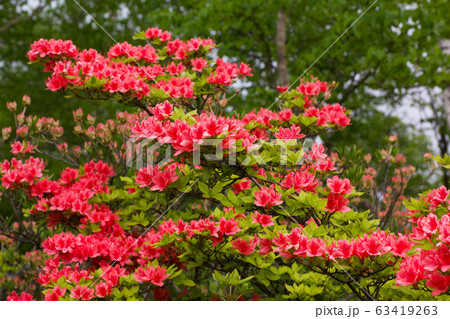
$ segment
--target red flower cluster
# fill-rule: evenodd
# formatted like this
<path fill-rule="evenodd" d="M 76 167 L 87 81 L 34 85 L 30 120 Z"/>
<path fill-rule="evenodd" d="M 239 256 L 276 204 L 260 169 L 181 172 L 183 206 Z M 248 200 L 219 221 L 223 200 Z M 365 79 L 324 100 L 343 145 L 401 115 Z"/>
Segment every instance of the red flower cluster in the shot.
<path fill-rule="evenodd" d="M 433 297 L 450 289 L 450 214 L 443 215 L 441 219 L 432 213 L 430 213 L 426 216 L 417 218 L 412 217 L 411 221 L 415 224 L 411 238 L 420 243 L 433 243 L 433 249 L 422 250 L 417 254 L 411 256 L 402 261 L 396 280 L 398 285 L 412 285 L 423 280 L 426 280 L 426 286 L 432 290 Z M 438 205 L 447 198 L 445 187 L 441 187 L 429 193 L 426 198 L 430 200 L 430 209 L 435 209 L 437 204 Z"/>
<path fill-rule="evenodd" d="M 63 171 L 58 181 L 52 181 L 45 179 L 40 180 L 31 190 L 33 196 L 39 197 L 35 208 L 30 211 L 36 213 L 42 212 L 46 214 L 49 225 L 55 225 L 59 222 L 65 222 L 66 218 L 74 213 L 79 216 L 80 225 L 86 225 L 90 223 L 98 223 L 101 229 L 108 229 L 115 224 L 117 217 L 105 205 L 90 204 L 88 200 L 96 194 L 108 191 L 107 184 L 110 177 L 114 176 L 114 172 L 110 166 L 101 162 L 96 163 L 91 161 L 83 166 L 84 173 L 80 176 L 79 171 L 74 169 L 68 168 Z"/>
<path fill-rule="evenodd" d="M 333 194 L 342 195 L 347 194 L 347 195 L 351 193 L 353 189 L 353 186 L 351 186 L 350 180 L 346 178 L 345 177 L 342 181 L 338 176 L 334 176 L 332 179 L 328 179 L 327 181 L 327 185 L 330 190 Z"/>
<path fill-rule="evenodd" d="M 203 140 L 207 138 L 217 137 L 223 133 L 227 133 L 227 135 L 223 140 L 222 147 L 226 148 L 233 145 L 234 141 L 241 140 L 244 147 L 250 148 L 256 140 L 256 137 L 244 128 L 244 124 L 241 120 L 227 118 L 219 116 L 203 114 L 192 118 L 196 121 L 193 125 L 189 125 L 187 121 L 177 120 L 174 122 L 168 120 L 164 121 L 157 120 L 154 116 L 135 124 L 133 128 L 133 136 L 139 139 L 156 139 L 162 144 L 171 144 L 176 151 L 175 155 L 185 152 L 190 153 L 200 145 L 203 144 Z"/>
<path fill-rule="evenodd" d="M 158 56 L 154 48 L 147 44 L 143 47 L 139 45 L 135 47 L 127 42 L 118 43 L 113 46 L 109 50 L 107 54 L 108 58 L 112 60 L 115 58 L 132 58 L 137 61 L 142 60 L 149 63 L 156 63 L 158 60 Z"/>
<path fill-rule="evenodd" d="M 282 204 L 283 202 L 281 199 L 281 194 L 277 193 L 275 189 L 274 188 L 270 188 L 263 186 L 260 191 L 256 191 L 254 195 L 255 199 L 254 204 L 257 206 L 265 207 L 269 207 Z"/>
<path fill-rule="evenodd" d="M 27 189 L 32 192 L 36 192 L 40 188 L 41 184 L 39 181 L 43 176 L 43 171 L 45 167 L 42 159 L 41 159 L 31 157 L 23 162 L 14 158 L 10 162 L 6 160 L 0 165 L 0 174 L 3 188 L 4 187 L 7 189 L 17 190 L 22 189 Z"/>
<path fill-rule="evenodd" d="M 26 54 L 30 61 L 35 61 L 39 58 L 49 57 L 51 58 L 59 56 L 62 56 L 70 58 L 74 58 L 79 54 L 78 50 L 71 40 L 63 41 L 65 40 L 56 40 L 52 39 L 48 40 L 41 39 L 31 44 L 31 50 Z"/>
<path fill-rule="evenodd" d="M 171 275 L 167 274 L 166 273 L 166 269 L 159 266 L 155 267 L 151 266 L 147 267 L 138 267 L 134 273 L 134 276 L 138 282 L 150 282 L 157 286 L 163 286 L 163 281 Z"/>
<path fill-rule="evenodd" d="M 59 298 L 64 296 L 66 292 L 67 289 L 66 288 L 62 288 L 58 285 L 57 284 L 53 290 L 46 293 L 45 296 L 45 300 L 48 301 L 57 301 L 61 300 Z"/>
<path fill-rule="evenodd" d="M 193 67 L 192 70 L 200 72 L 202 72 L 202 69 L 206 67 L 208 65 L 206 60 L 203 58 L 198 58 L 191 60 L 191 63 Z"/>
<path fill-rule="evenodd" d="M 275 133 L 275 137 L 284 141 L 295 139 L 300 139 L 305 137 L 307 135 L 301 134 L 300 133 L 300 127 L 299 127 L 294 124 L 292 124 L 291 128 L 284 128 L 280 127 L 278 133 Z"/>
<path fill-rule="evenodd" d="M 141 188 L 151 186 L 150 188 L 153 192 L 157 190 L 161 191 L 167 188 L 167 186 L 176 181 L 178 178 L 175 168 L 178 164 L 172 164 L 160 169 L 157 165 L 153 167 L 152 165 L 142 168 L 137 172 L 136 177 L 136 182 Z"/>
<path fill-rule="evenodd" d="M 346 114 L 346 109 L 337 103 L 332 105 L 328 104 L 323 107 L 319 109 L 313 106 L 304 111 L 304 116 L 309 117 L 314 117 L 318 118 L 317 125 L 322 126 L 327 126 L 331 124 L 336 124 L 337 126 L 344 127 L 348 126 L 350 123 L 350 118 Z"/>
<path fill-rule="evenodd" d="M 293 114 L 291 110 L 287 109 L 277 112 L 272 111 L 268 109 L 262 108 L 258 111 L 254 110 L 244 115 L 241 121 L 245 124 L 250 124 L 248 123 L 255 122 L 261 124 L 269 128 L 273 127 L 272 121 L 276 121 L 282 123 L 290 120 Z"/>
<path fill-rule="evenodd" d="M 339 211 L 343 213 L 350 211 L 350 208 L 347 206 L 350 200 L 340 195 L 335 194 L 331 192 L 328 196 L 327 200 L 327 204 L 325 208 L 331 213 L 333 213 L 337 211 Z"/>
<path fill-rule="evenodd" d="M 247 189 L 250 189 L 251 187 L 251 181 L 247 178 L 243 180 L 243 181 L 235 183 L 232 185 L 233 191 L 236 195 L 237 194 Z"/>
<path fill-rule="evenodd" d="M 443 203 L 446 204 L 446 201 L 449 196 L 450 192 L 450 191 L 447 190 L 445 186 L 440 186 L 439 188 L 434 190 L 427 195 L 427 200 L 430 204 L 430 208 L 435 208 L 441 204 Z"/>
<path fill-rule="evenodd" d="M 311 96 L 319 95 L 320 93 L 324 93 L 328 92 L 329 88 L 327 82 L 322 82 L 318 80 L 314 82 L 308 82 L 306 81 L 302 83 L 296 88 L 298 92 L 299 92 L 306 95 Z"/>
<path fill-rule="evenodd" d="M 278 86 L 276 87 L 279 93 L 282 94 L 288 90 L 288 86 Z"/>
<path fill-rule="evenodd" d="M 18 141 L 16 141 L 12 144 L 11 145 L 11 153 L 16 155 L 17 154 L 21 154 L 34 153 L 33 148 L 34 150 L 34 146 L 30 144 L 26 143 L 22 143 Z"/>
<path fill-rule="evenodd" d="M 22 292 L 20 296 L 13 290 L 9 296 L 7 297 L 7 301 L 35 301 L 35 300 L 32 295 L 24 291 L 25 292 Z"/>
<path fill-rule="evenodd" d="M 356 256 L 362 259 L 372 256 L 378 256 L 390 253 L 394 256 L 399 256 L 406 257 L 406 252 L 408 252 L 414 243 L 409 241 L 408 237 L 401 235 L 398 237 L 392 234 L 382 231 L 378 231 L 350 241 L 343 240 L 339 240 L 327 243 L 320 238 L 310 238 L 306 235 L 302 235 L 302 229 L 298 228 L 287 234 L 283 234 L 280 232 L 279 236 L 274 238 L 272 242 L 273 250 L 288 259 L 297 256 L 302 258 L 309 257 L 323 257 L 331 260 L 342 259 L 349 259 L 354 256 Z"/>
<path fill-rule="evenodd" d="M 171 103 L 167 101 L 166 101 L 163 103 L 157 104 L 155 107 L 151 108 L 150 107 L 150 112 L 159 120 L 163 120 L 168 118 L 169 116 L 173 114 L 173 107 Z"/>
<path fill-rule="evenodd" d="M 318 185 L 318 181 L 315 179 L 315 175 L 306 171 L 296 171 L 295 173 L 291 172 L 283 179 L 281 183 L 281 188 L 288 189 L 292 188 L 300 194 L 300 191 L 304 191 L 316 193 L 315 189 Z"/>
<path fill-rule="evenodd" d="M 86 286 L 82 285 L 78 285 L 73 289 L 71 291 L 70 297 L 71 297 L 77 300 L 90 300 L 94 298 L 94 289 L 91 289 Z"/>
<path fill-rule="evenodd" d="M 216 61 L 216 67 L 213 73 L 211 73 L 207 79 L 208 83 L 223 85 L 228 86 L 232 84 L 234 79 L 239 77 L 252 76 L 251 72 L 251 68 L 247 65 L 241 62 L 240 67 L 238 67 L 236 63 L 225 62 L 221 59 L 219 57 Z"/>
<path fill-rule="evenodd" d="M 252 215 L 253 220 L 252 223 L 256 223 L 259 224 L 264 227 L 273 226 L 274 224 L 273 220 L 271 215 L 261 214 L 259 212 L 255 211 Z"/>
<path fill-rule="evenodd" d="M 137 264 L 141 266 L 133 271 L 133 277 L 139 282 L 150 282 L 157 286 L 162 286 L 164 280 L 169 277 L 164 267 L 147 266 L 149 262 L 156 259 L 178 263 L 176 254 L 172 253 L 170 247 L 158 245 L 165 235 L 176 234 L 187 240 L 195 236 L 202 236 L 206 235 L 212 239 L 212 244 L 216 245 L 224 240 L 224 236 L 232 236 L 240 231 L 239 222 L 234 219 L 226 219 L 222 217 L 218 222 L 208 218 L 185 222 L 180 219 L 175 223 L 170 219 L 161 223 L 157 231 L 151 230 L 142 237 L 136 239 L 131 236 L 125 236 L 124 231 L 116 224 L 110 232 L 100 232 L 85 236 L 80 233 L 76 236 L 71 233 L 61 233 L 47 239 L 43 243 L 44 252 L 53 257 L 46 262 L 45 272 L 40 274 L 39 283 L 45 286 L 53 287 L 46 295 L 46 300 L 57 300 L 65 295 L 66 291 L 61 289 L 58 285 L 54 286 L 60 277 L 64 276 L 67 282 L 77 284 L 83 279 L 88 280 L 94 278 L 94 273 L 99 266 L 103 269 L 102 279 L 95 287 L 95 296 L 94 290 L 82 285 L 77 285 L 70 293 L 70 297 L 77 299 L 89 300 L 96 297 L 103 298 L 111 294 L 112 289 L 119 284 L 119 279 L 130 274 L 129 266 Z M 80 270 L 80 263 L 88 262 L 93 266 L 87 270 Z M 114 268 L 107 267 L 113 261 L 118 261 Z M 64 266 L 74 264 L 76 266 Z"/>
<path fill-rule="evenodd" d="M 167 31 L 163 31 L 158 28 L 154 27 L 152 28 L 148 28 L 145 32 L 145 37 L 149 38 L 150 39 L 158 39 L 162 42 L 165 42 L 170 40 L 171 38 L 171 33 Z"/>
<path fill-rule="evenodd" d="M 205 58 L 197 58 L 198 54 L 203 55 L 214 47 L 214 42 L 210 39 L 193 38 L 187 41 L 171 40 L 171 33 L 155 28 L 149 28 L 145 33 L 146 38 L 152 39 L 153 44 L 159 46 L 164 43 L 165 47 L 158 52 L 164 52 L 162 57 L 158 55 L 157 50 L 150 44 L 134 46 L 126 42 L 116 44 L 110 48 L 106 57 L 98 53 L 95 49 L 83 50 L 78 50 L 71 41 L 53 40 L 40 40 L 32 44 L 28 56 L 31 62 L 37 61 L 45 63 L 45 71 L 51 72 L 52 76 L 47 81 L 48 88 L 53 91 L 69 89 L 74 90 L 81 90 L 85 88 L 98 89 L 100 93 L 127 93 L 139 99 L 152 96 L 152 89 L 163 90 L 173 98 L 194 98 L 194 84 L 188 76 L 175 77 L 190 68 L 194 71 L 200 72 L 208 68 L 207 78 L 209 83 L 231 86 L 233 80 L 238 77 L 252 76 L 250 67 L 242 62 L 240 66 L 217 59 L 214 66 L 208 67 L 209 63 Z M 144 65 L 137 65 L 136 61 Z"/>
<path fill-rule="evenodd" d="M 251 255 L 254 251 L 256 247 L 259 243 L 259 238 L 258 239 L 255 235 L 255 238 L 253 238 L 247 241 L 247 240 L 240 238 L 237 239 L 231 242 L 233 248 L 239 251 L 241 254 L 246 255 Z"/>
<path fill-rule="evenodd" d="M 168 81 L 162 80 L 151 86 L 156 89 L 161 89 L 169 94 L 173 98 L 178 98 L 182 97 L 187 98 L 192 98 L 194 95 L 194 83 L 187 77 L 173 77 Z"/>
<path fill-rule="evenodd" d="M 335 164 L 331 159 L 325 152 L 324 145 L 316 143 L 312 145 L 312 149 L 305 154 L 305 158 L 307 159 L 307 163 L 310 165 L 313 170 L 324 171 L 322 172 L 332 171 L 336 169 Z"/>

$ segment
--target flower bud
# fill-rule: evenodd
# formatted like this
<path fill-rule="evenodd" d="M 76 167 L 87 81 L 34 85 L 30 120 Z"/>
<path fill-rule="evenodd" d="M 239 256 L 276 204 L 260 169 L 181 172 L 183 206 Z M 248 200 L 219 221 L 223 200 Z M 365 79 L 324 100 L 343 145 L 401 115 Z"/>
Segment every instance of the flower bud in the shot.
<path fill-rule="evenodd" d="M 381 211 L 379 211 L 377 215 L 378 218 L 381 219 L 386 215 L 387 211 L 385 210 Z"/>
<path fill-rule="evenodd" d="M 39 119 L 36 123 L 35 128 L 36 126 L 36 130 L 38 133 L 41 132 L 44 126 L 44 123 L 40 120 Z"/>
<path fill-rule="evenodd" d="M 96 132 L 94 127 L 92 126 L 90 126 L 85 132 L 86 136 L 90 138 L 91 139 L 95 139 L 96 137 Z"/>
<path fill-rule="evenodd" d="M 401 166 L 405 164 L 406 163 L 406 159 L 402 154 L 398 154 L 395 158 L 395 163 L 397 166 Z"/>
<path fill-rule="evenodd" d="M 75 123 L 78 125 L 80 125 L 83 117 L 83 112 L 81 108 L 80 108 L 75 111 L 73 111 L 73 115 Z"/>
<path fill-rule="evenodd" d="M 2 128 L 2 134 L 3 140 L 7 140 L 10 136 L 12 131 L 11 127 L 4 127 L 6 128 Z"/>
<path fill-rule="evenodd" d="M 374 177 L 375 177 L 377 173 L 375 169 L 371 167 L 369 167 L 365 170 L 365 174 L 370 175 Z"/>
<path fill-rule="evenodd" d="M 29 96 L 25 95 L 24 95 L 22 99 L 22 102 L 24 106 L 25 107 L 29 106 L 31 103 L 31 98 Z"/>
<path fill-rule="evenodd" d="M 116 128 L 116 124 L 113 120 L 109 119 L 108 121 L 107 119 L 106 125 L 110 132 L 113 133 L 115 132 Z"/>
<path fill-rule="evenodd" d="M 222 98 L 219 102 L 219 104 L 221 108 L 225 108 L 227 105 L 228 101 L 225 97 L 223 100 Z"/>
<path fill-rule="evenodd" d="M 117 113 L 116 116 L 117 120 L 119 124 L 123 124 L 127 122 L 126 116 L 125 113 L 121 112 L 122 113 Z"/>
<path fill-rule="evenodd" d="M 386 188 L 386 192 L 388 193 L 384 194 L 384 197 L 389 197 L 389 198 L 391 197 L 387 195 L 391 195 L 393 192 L 393 190 L 391 186 L 387 186 Z M 395 178 L 393 176 L 393 182 L 395 182 Z"/>
<path fill-rule="evenodd" d="M 400 190 L 402 185 L 406 185 L 407 181 L 405 178 L 398 176 L 393 176 L 392 178 L 392 182 L 395 189 L 398 191 Z M 391 194 L 392 192 L 392 188 L 389 193 Z"/>
<path fill-rule="evenodd" d="M 81 151 L 82 153 L 81 147 L 77 145 L 78 146 L 73 147 L 73 153 L 76 158 L 79 158 L 81 155 Z"/>
<path fill-rule="evenodd" d="M 17 120 L 18 126 L 19 126 L 23 125 L 25 121 L 25 117 L 23 113 L 21 113 L 17 115 Z"/>
<path fill-rule="evenodd" d="M 102 143 L 106 144 L 110 142 L 112 138 L 112 135 L 108 132 L 110 131 L 102 130 L 97 130 L 97 134 L 99 139 L 100 139 Z"/>
<path fill-rule="evenodd" d="M 431 161 L 433 156 L 433 154 L 431 153 L 425 153 L 424 156 L 424 160 L 427 162 Z"/>
<path fill-rule="evenodd" d="M 372 155 L 369 153 L 365 155 L 363 159 L 364 159 L 364 161 L 368 164 L 370 163 L 372 159 Z"/>
<path fill-rule="evenodd" d="M 31 127 L 31 126 L 33 122 L 33 116 L 30 116 L 26 117 L 26 125 L 30 127 Z"/>
<path fill-rule="evenodd" d="M 16 131 L 16 135 L 17 135 L 23 139 L 28 135 L 28 127 L 24 125 L 24 126 L 19 127 Z"/>
<path fill-rule="evenodd" d="M 6 103 L 7 109 L 11 112 L 16 112 L 17 110 L 17 104 L 14 100 L 13 102 L 8 102 Z"/>
<path fill-rule="evenodd" d="M 84 144 L 84 148 L 85 152 L 90 152 L 92 149 L 91 145 L 93 144 L 89 141 L 90 142 L 85 142 Z"/>
<path fill-rule="evenodd" d="M 126 125 L 121 125 L 117 127 L 117 133 L 121 135 L 126 135 L 127 137 L 130 133 L 130 130 L 128 126 Z"/>
<path fill-rule="evenodd" d="M 81 126 L 78 125 L 74 127 L 74 132 L 79 135 L 81 135 L 83 132 L 83 128 L 82 130 Z"/>
<path fill-rule="evenodd" d="M 363 188 L 371 188 L 374 184 L 374 180 L 372 175 L 366 174 L 368 175 L 363 175 L 363 176 L 361 180 L 361 184 Z"/>
<path fill-rule="evenodd" d="M 62 153 L 67 154 L 68 150 L 68 146 L 66 142 L 62 143 L 57 145 L 58 150 Z"/>
<path fill-rule="evenodd" d="M 97 119 L 89 114 L 87 116 L 87 121 L 88 125 L 94 125 L 94 124 L 96 120 Z"/>
<path fill-rule="evenodd" d="M 53 139 L 56 140 L 56 139 L 61 137 L 63 134 L 63 128 L 61 127 L 53 127 L 50 131 L 50 133 Z"/>
<path fill-rule="evenodd" d="M 336 162 L 340 162 L 340 159 L 337 153 L 331 152 L 330 157 L 331 161 Z"/>
<path fill-rule="evenodd" d="M 389 143 L 393 145 L 394 144 L 398 141 L 398 137 L 394 135 L 395 136 L 389 136 Z"/>
<path fill-rule="evenodd" d="M 401 168 L 400 173 L 398 173 L 399 168 L 395 170 L 397 175 L 410 176 L 411 176 L 416 172 L 416 168 L 414 166 L 410 165 Z"/>

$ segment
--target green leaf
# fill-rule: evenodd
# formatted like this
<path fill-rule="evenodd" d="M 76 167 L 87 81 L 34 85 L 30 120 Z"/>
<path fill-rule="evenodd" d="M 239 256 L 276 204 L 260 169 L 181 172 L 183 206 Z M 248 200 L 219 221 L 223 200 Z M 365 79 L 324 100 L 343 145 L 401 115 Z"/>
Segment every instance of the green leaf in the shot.
<path fill-rule="evenodd" d="M 236 206 L 238 203 L 238 199 L 234 193 L 231 189 L 229 189 L 227 194 L 228 198 L 233 204 L 234 205 Z"/>
<path fill-rule="evenodd" d="M 208 186 L 204 183 L 199 181 L 198 184 L 198 186 L 201 192 L 206 195 L 209 196 L 210 194 L 210 190 Z"/>
<path fill-rule="evenodd" d="M 211 194 L 213 196 L 219 193 L 223 188 L 225 184 L 226 183 L 223 183 L 219 181 L 213 188 Z"/>
<path fill-rule="evenodd" d="M 192 286 L 190 287 L 196 286 L 195 282 L 189 279 L 187 279 L 183 281 L 183 284 L 187 286 Z"/>

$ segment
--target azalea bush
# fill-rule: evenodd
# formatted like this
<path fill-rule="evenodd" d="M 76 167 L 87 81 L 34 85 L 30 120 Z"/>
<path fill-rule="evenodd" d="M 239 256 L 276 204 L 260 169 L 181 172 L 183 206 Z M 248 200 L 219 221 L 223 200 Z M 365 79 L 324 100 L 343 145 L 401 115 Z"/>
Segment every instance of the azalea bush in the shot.
<path fill-rule="evenodd" d="M 79 49 L 70 41 L 41 39 L 32 44 L 28 56 L 31 63 L 40 63 L 50 75 L 46 82 L 47 88 L 71 98 L 117 101 L 128 109 L 103 123 L 81 109 L 74 111 L 74 132 L 79 138 L 80 144 L 69 145 L 57 119 L 27 115 L 31 100 L 25 96 L 20 107 L 15 101 L 7 104 L 15 120 L 15 128 L 3 128 L 1 148 L 5 158 L 0 168 L 2 198 L 7 201 L 11 212 L 1 218 L 2 263 L 16 257 L 16 264 L 3 269 L 3 280 L 15 283 L 4 286 L 9 293 L 8 300 L 410 300 L 450 299 L 450 238 L 449 191 L 443 186 L 407 198 L 409 183 L 416 171 L 396 149 L 397 137 L 386 138 L 386 148 L 373 156 L 356 147 L 329 152 L 316 138 L 322 134 L 343 129 L 351 124 L 350 112 L 338 103 L 331 102 L 334 85 L 312 77 L 293 89 L 281 86 L 277 109 L 261 108 L 243 115 L 226 115 L 238 91 L 236 85 L 252 75 L 251 67 L 243 62 L 234 63 L 215 57 L 219 52 L 213 40 L 196 38 L 185 41 L 173 38 L 170 32 L 150 28 L 133 36 L 143 44 L 117 43 L 105 55 L 94 49 Z M 450 166 L 450 157 L 440 158 L 425 154 L 431 174 L 438 166 Z M 47 165 L 55 161 L 66 166 L 59 172 L 51 171 Z"/>

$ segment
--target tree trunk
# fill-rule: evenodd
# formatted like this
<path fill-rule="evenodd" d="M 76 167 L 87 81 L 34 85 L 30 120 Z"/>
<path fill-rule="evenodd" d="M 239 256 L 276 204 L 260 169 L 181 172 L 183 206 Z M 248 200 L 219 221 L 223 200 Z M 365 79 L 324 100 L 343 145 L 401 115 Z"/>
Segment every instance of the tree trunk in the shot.
<path fill-rule="evenodd" d="M 449 137 L 448 134 L 450 126 L 450 85 L 443 91 L 443 106 L 446 118 L 447 127 L 443 127 L 440 132 L 441 136 L 439 143 L 442 158 L 448 150 Z M 444 39 L 439 41 L 439 44 L 443 53 L 449 55 L 450 55 L 450 39 Z M 448 175 L 448 171 L 443 167 L 443 181 L 445 186 L 450 187 L 450 178 Z M 446 71 L 450 72 L 450 70 Z M 445 126 L 445 120 L 444 123 Z"/>
<path fill-rule="evenodd" d="M 442 158 L 446 154 L 448 150 L 449 138 L 447 132 L 447 130 L 443 127 L 441 127 L 439 131 L 440 131 L 439 143 L 440 155 Z M 450 178 L 448 173 L 448 169 L 444 167 L 442 167 L 442 171 L 443 175 L 442 179 L 443 181 L 443 185 L 447 187 L 448 189 L 450 186 Z"/>
<path fill-rule="evenodd" d="M 277 17 L 277 32 L 276 36 L 277 52 L 277 68 L 279 80 L 278 82 L 280 86 L 289 86 L 288 73 L 286 55 L 286 28 L 287 18 L 286 14 L 283 9 L 279 9 Z"/>
<path fill-rule="evenodd" d="M 449 129 L 450 125 L 450 86 L 444 90 L 443 95 L 443 106 L 445 111 L 447 123 L 447 126 Z M 450 40 L 448 39 L 443 39 L 445 40 L 440 40 L 440 46 L 443 53 L 446 54 L 450 55 Z"/>

